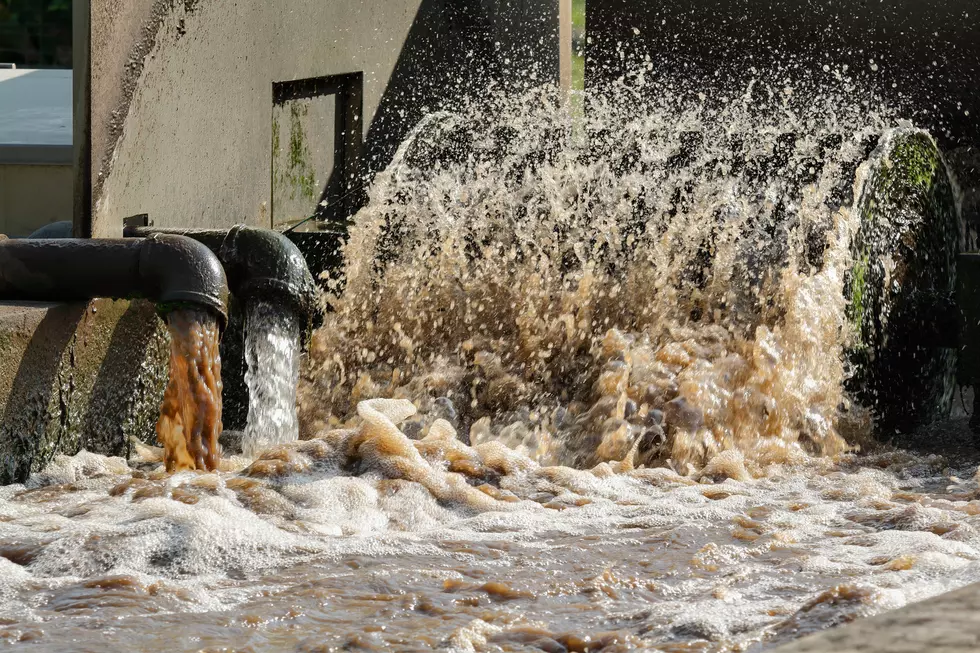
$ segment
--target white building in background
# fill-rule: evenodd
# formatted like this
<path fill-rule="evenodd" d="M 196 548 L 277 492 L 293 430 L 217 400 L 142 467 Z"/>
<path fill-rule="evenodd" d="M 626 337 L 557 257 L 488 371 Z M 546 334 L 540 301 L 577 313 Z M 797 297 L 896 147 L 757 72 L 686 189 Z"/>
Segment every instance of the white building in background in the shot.
<path fill-rule="evenodd" d="M 10 236 L 26 236 L 39 227 L 52 222 L 72 219 L 73 203 L 72 140 L 72 70 L 0 69 L 0 233 Z"/>

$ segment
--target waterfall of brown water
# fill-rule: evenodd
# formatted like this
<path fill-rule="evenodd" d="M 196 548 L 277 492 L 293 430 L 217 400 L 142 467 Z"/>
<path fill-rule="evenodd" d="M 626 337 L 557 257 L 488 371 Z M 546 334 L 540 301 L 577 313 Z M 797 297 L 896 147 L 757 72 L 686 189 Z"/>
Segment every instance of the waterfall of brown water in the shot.
<path fill-rule="evenodd" d="M 156 429 L 159 441 L 164 447 L 167 472 L 190 470 L 216 470 L 221 454 L 218 440 L 221 430 L 222 389 L 219 346 L 220 332 L 216 318 L 208 312 L 191 309 L 177 309 L 168 314 L 167 323 L 171 339 L 170 376 Z"/>

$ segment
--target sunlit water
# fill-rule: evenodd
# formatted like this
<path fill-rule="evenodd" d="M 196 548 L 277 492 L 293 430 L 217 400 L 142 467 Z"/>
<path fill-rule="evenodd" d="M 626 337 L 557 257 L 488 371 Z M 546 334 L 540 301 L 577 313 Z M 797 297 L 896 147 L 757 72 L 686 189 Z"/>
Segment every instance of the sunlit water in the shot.
<path fill-rule="evenodd" d="M 299 434 L 296 410 L 296 394 L 300 361 L 300 329 L 298 316 L 289 310 L 262 300 L 254 300 L 247 305 L 245 350 L 247 370 L 244 374 L 249 396 L 247 424 L 242 443 L 242 450 L 245 455 L 254 456 L 266 446 L 296 441 Z"/>
<path fill-rule="evenodd" d="M 588 100 L 585 124 L 574 122 L 550 90 L 488 97 L 424 121 L 376 181 L 351 233 L 343 286 L 301 372 L 299 441 L 268 448 L 257 457 L 225 457 L 219 473 L 165 475 L 157 451 L 141 446 L 132 462 L 84 453 L 57 461 L 25 485 L 0 488 L 0 637 L 41 650 L 458 651 L 752 651 L 980 580 L 980 494 L 973 462 L 871 446 L 869 417 L 846 397 L 848 331 L 842 291 L 855 224 L 850 208 L 866 157 L 896 120 L 844 81 L 839 91 L 759 84 L 732 98 L 639 98 L 626 87 Z"/>
<path fill-rule="evenodd" d="M 157 440 L 163 446 L 165 468 L 169 471 L 216 470 L 221 456 L 218 438 L 222 430 L 222 388 L 220 354 L 220 329 L 215 315 L 199 310 L 183 308 L 171 311 L 166 318 L 171 344 L 168 383 L 156 427 Z"/>

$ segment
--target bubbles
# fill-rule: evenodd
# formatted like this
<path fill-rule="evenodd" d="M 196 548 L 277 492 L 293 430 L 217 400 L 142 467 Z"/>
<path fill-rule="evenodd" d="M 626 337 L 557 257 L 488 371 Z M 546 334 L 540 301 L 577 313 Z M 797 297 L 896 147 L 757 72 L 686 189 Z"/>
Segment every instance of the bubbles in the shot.
<path fill-rule="evenodd" d="M 951 474 L 943 460 L 896 453 L 863 458 L 811 459 L 801 466 L 775 466 L 760 480 L 744 473 L 740 451 L 720 453 L 694 478 L 664 467 L 637 469 L 605 463 L 588 470 L 543 465 L 494 441 L 465 446 L 446 420 L 432 422 L 421 439 L 410 440 L 402 428 L 418 415 L 405 400 L 371 400 L 360 404 L 355 425 L 322 431 L 312 439 L 269 449 L 241 472 L 168 474 L 145 463 L 126 468 L 120 460 L 85 454 L 57 459 L 25 487 L 5 486 L 0 504 L 0 564 L 10 568 L 0 585 L 0 605 L 8 619 L 0 638 L 19 637 L 26 627 L 36 628 L 52 647 L 138 643 L 141 650 L 193 649 L 247 637 L 266 643 L 263 648 L 294 650 L 307 632 L 336 645 L 371 634 L 377 646 L 399 647 L 403 642 L 469 640 L 473 619 L 502 627 L 479 634 L 491 643 L 617 641 L 635 647 L 694 645 L 717 651 L 740 650 L 760 640 L 778 641 L 892 608 L 980 579 L 980 492 L 969 468 Z M 112 630 L 94 628 L 99 619 L 114 619 Z M 168 629 L 192 638 L 175 643 Z"/>
<path fill-rule="evenodd" d="M 294 441 L 298 438 L 299 428 L 296 412 L 296 391 L 299 373 L 300 343 L 300 325 L 298 316 L 286 309 L 262 300 L 252 300 L 246 307 L 246 368 L 245 379 L 249 394 L 249 408 L 246 427 L 242 443 L 243 454 L 253 457 L 266 446 Z"/>

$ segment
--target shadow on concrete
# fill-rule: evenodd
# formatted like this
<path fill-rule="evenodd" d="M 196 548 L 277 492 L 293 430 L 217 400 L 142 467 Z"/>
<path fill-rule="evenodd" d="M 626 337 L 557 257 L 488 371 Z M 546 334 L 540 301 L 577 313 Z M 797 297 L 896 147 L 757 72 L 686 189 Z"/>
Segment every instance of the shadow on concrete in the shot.
<path fill-rule="evenodd" d="M 862 99 L 877 104 L 881 98 L 917 124 L 929 129 L 948 148 L 980 142 L 980 97 L 975 90 L 980 69 L 980 15 L 973 0 L 905 0 L 901 2 L 839 2 L 835 0 L 786 0 L 776 3 L 747 0 L 695 0 L 655 3 L 644 0 L 604 0 L 587 4 L 586 86 L 595 89 L 635 73 L 647 61 L 655 62 L 644 87 L 648 92 L 665 94 L 661 81 L 670 83 L 672 93 L 705 94 L 708 100 L 725 103 L 744 94 L 750 80 L 772 84 L 778 92 L 783 84 L 795 86 L 794 95 L 807 87 L 832 89 L 856 103 Z"/>
<path fill-rule="evenodd" d="M 48 412 L 57 384 L 59 371 L 64 354 L 76 331 L 86 309 L 86 304 L 68 304 L 50 307 L 36 329 L 22 357 L 9 394 L 0 426 L 0 440 L 7 440 L 12 446 L 8 449 L 15 453 L 10 460 L 4 462 L 4 469 L 0 469 L 0 482 L 23 482 L 30 473 L 38 454 L 57 448 L 57 443 L 48 443 Z"/>
<path fill-rule="evenodd" d="M 969 426 L 969 417 L 954 417 L 921 428 L 910 434 L 896 434 L 887 444 L 921 454 L 942 456 L 954 467 L 980 464 L 980 451 L 977 440 Z"/>
<path fill-rule="evenodd" d="M 80 432 L 80 443 L 82 448 L 110 455 L 127 455 L 129 446 L 128 435 L 147 436 L 153 432 L 156 410 L 152 410 L 148 424 L 132 423 L 142 417 L 136 413 L 140 403 L 145 403 L 148 394 L 154 395 L 154 379 L 145 378 L 148 371 L 144 367 L 152 335 L 158 327 L 154 306 L 145 302 L 133 301 L 117 322 L 95 381 Z M 134 431 L 147 431 L 149 426 L 149 433 L 134 433 Z"/>
<path fill-rule="evenodd" d="M 477 98 L 494 86 L 512 89 L 558 81 L 557 3 L 543 3 L 537 0 L 422 0 L 381 100 L 366 134 L 362 169 L 354 175 L 364 182 L 351 192 L 356 196 L 321 213 L 319 219 L 339 224 L 362 207 L 366 199 L 365 190 L 372 177 L 388 165 L 408 132 L 427 114 L 441 109 L 452 110 L 467 98 Z M 324 196 L 331 196 L 330 190 L 344 185 L 343 177 L 350 178 L 351 172 L 335 168 L 325 187 Z"/>

